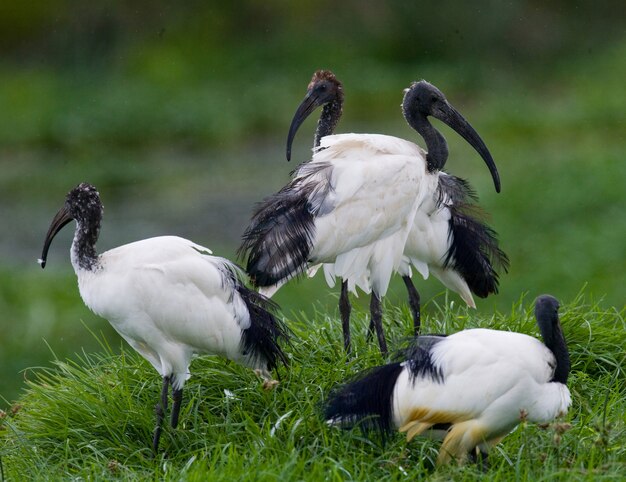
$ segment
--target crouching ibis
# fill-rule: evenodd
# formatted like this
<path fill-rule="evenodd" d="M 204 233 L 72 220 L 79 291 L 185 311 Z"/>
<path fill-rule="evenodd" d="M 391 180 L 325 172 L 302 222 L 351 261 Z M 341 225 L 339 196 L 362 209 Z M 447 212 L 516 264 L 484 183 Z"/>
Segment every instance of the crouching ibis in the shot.
<path fill-rule="evenodd" d="M 395 429 L 405 433 L 408 441 L 421 434 L 443 439 L 438 458 L 438 464 L 444 464 L 453 459 L 462 462 L 480 452 L 484 461 L 489 450 L 522 421 L 545 423 L 566 413 L 571 403 L 570 393 L 566 385 L 570 367 L 570 358 L 559 321 L 557 299 L 545 294 L 536 300 L 535 315 L 544 343 L 531 336 L 519 333 L 486 329 L 469 329 L 447 336 L 421 336 L 415 339 L 406 360 L 374 368 L 334 392 L 327 403 L 325 416 L 329 423 L 346 427 L 358 424 L 365 430 L 376 429 L 386 434 Z"/>

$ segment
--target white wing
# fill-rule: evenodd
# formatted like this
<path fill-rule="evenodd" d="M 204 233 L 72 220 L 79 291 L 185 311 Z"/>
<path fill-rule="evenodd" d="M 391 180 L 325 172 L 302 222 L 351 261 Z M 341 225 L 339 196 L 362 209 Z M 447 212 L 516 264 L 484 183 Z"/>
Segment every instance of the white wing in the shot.
<path fill-rule="evenodd" d="M 530 421 L 545 421 L 555 417 L 563 404 L 561 398 L 564 385 L 549 382 L 553 374 L 554 358 L 550 350 L 537 339 L 523 334 L 484 329 L 472 329 L 449 336 L 431 348 L 432 362 L 440 371 L 444 382 L 439 382 L 429 377 L 419 377 L 412 383 L 407 369 L 399 376 L 394 395 L 394 420 L 398 426 L 404 426 L 411 422 L 459 423 L 475 420 L 479 426 L 490 428 L 489 436 L 503 435 L 519 422 L 520 410 L 524 411 Z"/>
<path fill-rule="evenodd" d="M 247 328 L 250 322 L 248 310 L 235 290 L 227 269 L 236 269 L 227 260 L 210 255 L 208 249 L 184 239 L 168 236 L 147 239 L 115 248 L 101 255 L 102 268 L 94 276 L 84 272 L 79 276 L 79 288 L 85 303 L 97 314 L 109 320 L 119 333 L 154 364 L 144 352 L 152 352 L 153 358 L 160 354 L 161 367 L 155 366 L 160 373 L 167 373 L 171 367 L 175 373 L 185 373 L 192 353 L 219 354 L 243 363 L 239 348 L 241 330 Z"/>
<path fill-rule="evenodd" d="M 368 292 L 370 282 L 380 295 L 384 295 L 392 272 L 398 268 L 408 233 L 416 210 L 424 195 L 426 182 L 424 152 L 419 146 L 405 140 L 389 136 L 368 134 L 343 134 L 323 137 L 319 150 L 314 155 L 309 168 L 316 164 L 327 165 L 310 180 L 320 184 L 327 183 L 328 187 L 324 199 L 318 202 L 321 214 L 315 218 L 315 238 L 311 255 L 313 262 L 333 263 L 334 274 L 348 280 L 352 289 L 356 283 Z"/>

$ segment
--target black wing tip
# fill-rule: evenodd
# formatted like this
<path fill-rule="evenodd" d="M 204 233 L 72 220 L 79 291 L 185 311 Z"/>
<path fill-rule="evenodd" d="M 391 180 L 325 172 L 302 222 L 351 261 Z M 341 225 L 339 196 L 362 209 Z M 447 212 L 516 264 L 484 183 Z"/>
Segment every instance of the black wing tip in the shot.
<path fill-rule="evenodd" d="M 486 215 L 482 209 L 477 203 L 478 196 L 467 180 L 447 173 L 439 176 L 438 197 L 438 202 L 448 208 L 451 213 L 449 234 L 452 238 L 452 245 L 444 261 L 444 267 L 450 266 L 457 270 L 468 284 L 473 294 L 480 298 L 485 298 L 491 294 L 498 294 L 499 284 L 499 276 L 498 269 L 508 274 L 509 264 L 509 257 L 500 249 L 496 232 L 484 222 Z"/>
<path fill-rule="evenodd" d="M 247 258 L 246 270 L 255 285 L 260 287 L 271 286 L 302 273 L 306 270 L 312 246 L 315 228 L 313 210 L 309 203 L 308 198 L 314 186 L 304 188 L 293 180 L 289 185 L 258 204 L 251 221 L 242 237 L 242 243 L 237 252 L 240 258 Z"/>

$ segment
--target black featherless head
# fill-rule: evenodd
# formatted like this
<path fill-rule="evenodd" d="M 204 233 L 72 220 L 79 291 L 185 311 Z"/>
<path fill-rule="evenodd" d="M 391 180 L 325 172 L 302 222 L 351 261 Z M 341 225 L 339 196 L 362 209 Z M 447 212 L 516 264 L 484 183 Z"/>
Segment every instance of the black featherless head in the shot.
<path fill-rule="evenodd" d="M 314 74 L 307 88 L 307 94 L 297 109 L 290 126 L 287 142 L 287 159 L 290 160 L 293 140 L 300 126 L 305 120 L 317 107 L 325 106 L 319 120 L 315 138 L 315 145 L 317 146 L 321 137 L 332 134 L 341 116 L 341 112 L 344 96 L 342 84 L 332 72 L 328 70 L 318 70 Z"/>
<path fill-rule="evenodd" d="M 87 183 L 81 183 L 70 191 L 66 197 L 64 205 L 57 213 L 53 219 L 48 230 L 45 240 L 41 258 L 38 261 L 41 267 L 45 268 L 49 248 L 53 239 L 60 230 L 71 221 L 74 220 L 85 229 L 82 238 L 85 243 L 89 245 L 87 255 L 94 256 L 93 246 L 98 236 L 102 217 L 103 209 L 98 192 L 95 187 Z"/>

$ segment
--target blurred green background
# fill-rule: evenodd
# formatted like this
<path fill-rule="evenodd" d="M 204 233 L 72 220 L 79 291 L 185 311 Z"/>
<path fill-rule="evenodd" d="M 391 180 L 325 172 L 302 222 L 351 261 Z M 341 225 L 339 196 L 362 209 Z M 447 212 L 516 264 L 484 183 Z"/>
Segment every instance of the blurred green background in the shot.
<path fill-rule="evenodd" d="M 382 132 L 421 142 L 401 117 L 402 89 L 422 77 L 438 86 L 475 127 L 490 148 L 502 176 L 502 194 L 495 194 L 488 172 L 477 154 L 446 127 L 441 127 L 451 146 L 447 170 L 472 181 L 511 261 L 510 273 L 502 276 L 500 294 L 478 302 L 478 310 L 509 309 L 525 292 L 529 298 L 546 291 L 570 302 L 582 288 L 608 306 L 623 307 L 626 282 L 626 8 L 623 1 L 478 1 L 474 2 L 318 0 L 314 2 L 262 1 L 206 2 L 48 0 L 28 2 L 0 2 L 0 213 L 3 230 L 0 240 L 0 408 L 17 397 L 30 367 L 46 365 L 52 357 L 99 349 L 91 331 L 104 332 L 114 347 L 122 344 L 106 322 L 91 314 L 80 300 L 68 254 L 73 229 L 66 229 L 55 239 L 45 272 L 36 265 L 48 224 L 70 188 L 84 180 L 98 186 L 106 209 L 99 250 L 154 235 L 179 234 L 211 247 L 216 253 L 232 258 L 254 203 L 284 185 L 296 163 L 287 164 L 284 153 L 286 131 L 314 70 L 331 68 L 344 83 L 346 102 L 338 132 Z M 276 295 L 286 315 L 317 310 L 336 314 L 336 290 L 328 289 L 319 278 L 292 283 Z M 416 281 L 423 299 L 459 303 L 457 295 L 446 296 L 438 281 Z M 295 162 L 307 159 L 315 125 L 313 118 L 301 130 L 295 145 Z M 403 287 L 394 283 L 388 302 L 406 304 Z"/>

